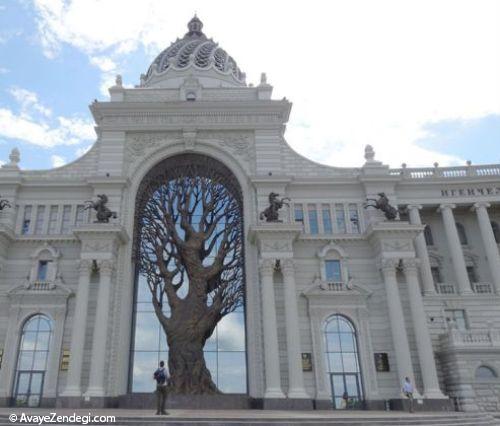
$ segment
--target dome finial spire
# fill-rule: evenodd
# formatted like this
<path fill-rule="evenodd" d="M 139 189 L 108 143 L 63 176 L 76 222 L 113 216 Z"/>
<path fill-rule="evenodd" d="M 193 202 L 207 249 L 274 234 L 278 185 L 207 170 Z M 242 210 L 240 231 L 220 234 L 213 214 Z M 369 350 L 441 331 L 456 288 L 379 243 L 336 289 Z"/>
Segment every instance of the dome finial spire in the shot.
<path fill-rule="evenodd" d="M 188 30 L 187 36 L 194 36 L 192 35 L 199 36 L 203 36 L 202 27 L 203 29 L 203 24 L 199 18 L 197 17 L 196 13 L 195 13 L 192 19 L 189 21 L 188 26 L 189 32 Z"/>

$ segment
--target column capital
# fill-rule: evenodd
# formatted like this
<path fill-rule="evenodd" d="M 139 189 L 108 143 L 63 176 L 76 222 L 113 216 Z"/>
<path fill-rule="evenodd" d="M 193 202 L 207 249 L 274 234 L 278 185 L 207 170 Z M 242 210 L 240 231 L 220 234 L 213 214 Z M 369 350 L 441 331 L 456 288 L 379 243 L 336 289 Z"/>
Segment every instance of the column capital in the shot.
<path fill-rule="evenodd" d="M 396 269 L 399 265 L 399 261 L 401 260 L 394 258 L 384 258 L 379 261 L 378 268 L 383 272 L 395 272 Z"/>
<path fill-rule="evenodd" d="M 108 276 L 112 274 L 115 268 L 115 262 L 110 260 L 103 260 L 98 263 L 99 269 L 100 274 L 104 275 L 108 275 Z"/>
<path fill-rule="evenodd" d="M 281 270 L 284 276 L 293 275 L 295 272 L 295 263 L 293 259 L 288 258 L 286 259 L 281 260 Z"/>
<path fill-rule="evenodd" d="M 80 274 L 90 274 L 92 270 L 93 266 L 93 261 L 89 259 L 80 259 L 78 263 L 78 270 Z"/>
<path fill-rule="evenodd" d="M 440 204 L 437 210 L 439 212 L 441 212 L 448 209 L 452 210 L 456 208 L 456 204 L 452 203 L 442 203 L 444 204 Z"/>
<path fill-rule="evenodd" d="M 261 259 L 259 263 L 259 270 L 261 274 L 261 275 L 265 275 L 272 276 L 273 273 L 275 268 L 276 263 L 276 259 L 266 258 L 265 259 Z"/>
<path fill-rule="evenodd" d="M 409 258 L 407 259 L 403 259 L 403 269 L 406 275 L 407 274 L 417 274 L 419 266 L 420 266 L 421 262 L 419 259 L 413 258 Z"/>
<path fill-rule="evenodd" d="M 476 211 L 479 209 L 484 208 L 486 209 L 492 206 L 491 205 L 489 202 L 483 201 L 481 201 L 479 202 L 474 203 L 472 207 L 471 208 L 472 211 Z"/>
<path fill-rule="evenodd" d="M 409 210 L 421 210 L 423 207 L 423 205 L 419 204 L 409 204 L 405 207 Z"/>

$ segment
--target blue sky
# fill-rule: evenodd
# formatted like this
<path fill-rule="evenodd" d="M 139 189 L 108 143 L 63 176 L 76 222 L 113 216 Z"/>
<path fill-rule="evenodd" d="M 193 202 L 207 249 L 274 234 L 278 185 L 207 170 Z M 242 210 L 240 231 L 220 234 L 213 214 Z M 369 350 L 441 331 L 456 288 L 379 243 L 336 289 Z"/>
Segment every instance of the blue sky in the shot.
<path fill-rule="evenodd" d="M 285 139 L 300 153 L 314 160 L 336 166 L 360 166 L 363 161 L 363 146 L 369 143 L 375 147 L 378 159 L 396 168 L 404 161 L 410 166 L 459 165 L 470 159 L 474 164 L 500 162 L 500 2 L 483 0 L 465 1 L 359 1 L 311 2 L 308 8 L 288 2 L 255 2 L 242 10 L 236 10 L 232 1 L 207 2 L 192 0 L 181 3 L 164 0 L 0 0 L 0 161 L 6 161 L 12 147 L 20 148 L 22 168 L 48 168 L 72 161 L 92 145 L 95 135 L 88 105 L 96 98 L 104 100 L 116 74 L 120 72 L 126 85 L 132 87 L 159 52 L 186 31 L 186 24 L 196 10 L 205 25 L 204 31 L 230 53 L 247 74 L 247 82 L 257 83 L 261 72 L 266 72 L 277 100 L 285 96 L 294 103 Z"/>

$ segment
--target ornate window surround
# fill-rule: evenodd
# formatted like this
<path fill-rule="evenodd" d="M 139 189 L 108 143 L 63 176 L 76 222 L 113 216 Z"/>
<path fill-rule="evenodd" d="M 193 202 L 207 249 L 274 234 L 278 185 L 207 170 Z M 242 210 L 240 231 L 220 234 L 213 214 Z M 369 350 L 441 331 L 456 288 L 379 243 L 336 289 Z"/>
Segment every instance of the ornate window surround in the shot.
<path fill-rule="evenodd" d="M 49 287 L 54 288 L 57 281 L 61 281 L 61 278 L 58 272 L 59 270 L 59 260 L 61 256 L 59 252 L 47 243 L 45 244 L 35 250 L 35 251 L 30 257 L 32 261 L 32 264 L 28 278 L 27 288 L 28 287 L 48 285 Z M 46 280 L 42 281 L 38 280 L 38 270 L 40 261 L 49 261 Z"/>
<path fill-rule="evenodd" d="M 346 261 L 348 258 L 343 248 L 336 244 L 332 242 L 319 249 L 317 255 L 320 261 L 320 274 L 319 276 L 322 282 L 327 282 L 328 280 L 326 276 L 326 260 L 340 260 L 340 267 L 342 283 L 345 285 L 347 285 L 349 279 L 349 275 Z"/>

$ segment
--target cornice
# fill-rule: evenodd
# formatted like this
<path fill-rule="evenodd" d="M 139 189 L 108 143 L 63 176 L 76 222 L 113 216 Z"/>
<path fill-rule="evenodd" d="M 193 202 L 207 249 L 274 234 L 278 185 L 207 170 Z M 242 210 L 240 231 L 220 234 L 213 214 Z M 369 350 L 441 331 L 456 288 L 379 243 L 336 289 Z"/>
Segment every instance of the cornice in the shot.
<path fill-rule="evenodd" d="M 120 243 L 124 243 L 128 241 L 129 237 L 125 229 L 122 225 L 118 224 L 108 223 L 93 223 L 79 226 L 73 230 L 74 235 L 81 241 L 86 240 L 92 239 L 101 240 L 109 240 L 110 238 L 117 239 Z"/>
<path fill-rule="evenodd" d="M 51 235 L 16 235 L 14 239 L 13 238 L 13 243 L 33 244 L 38 245 L 38 244 L 55 243 L 77 243 L 78 241 L 74 236 L 70 235 L 61 235 L 53 234 L 55 235 L 49 234 Z"/>
<path fill-rule="evenodd" d="M 251 242 L 255 242 L 259 239 L 272 237 L 275 238 L 288 239 L 295 240 L 302 231 L 304 226 L 300 225 L 294 224 L 275 222 L 269 223 L 264 223 L 257 225 L 251 225 L 248 233 L 248 237 Z"/>

